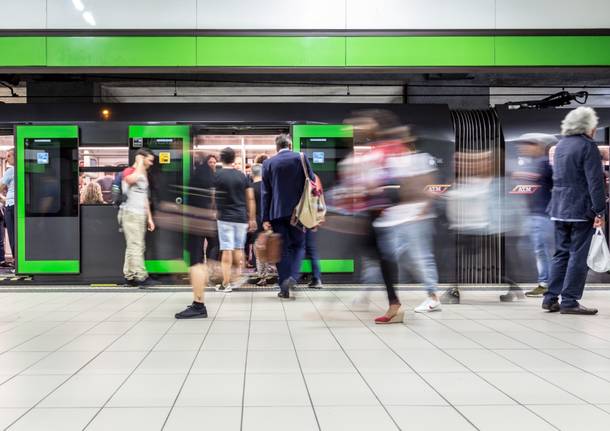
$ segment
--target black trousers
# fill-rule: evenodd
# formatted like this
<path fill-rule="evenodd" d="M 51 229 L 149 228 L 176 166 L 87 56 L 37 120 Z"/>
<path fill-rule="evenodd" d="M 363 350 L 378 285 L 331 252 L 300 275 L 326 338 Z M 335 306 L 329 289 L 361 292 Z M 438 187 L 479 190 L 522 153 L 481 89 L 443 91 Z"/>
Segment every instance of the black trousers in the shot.
<path fill-rule="evenodd" d="M 15 262 L 17 261 L 15 250 L 15 244 L 16 240 L 15 235 L 15 205 L 5 207 L 4 223 L 8 232 L 9 241 L 12 255 Z"/>

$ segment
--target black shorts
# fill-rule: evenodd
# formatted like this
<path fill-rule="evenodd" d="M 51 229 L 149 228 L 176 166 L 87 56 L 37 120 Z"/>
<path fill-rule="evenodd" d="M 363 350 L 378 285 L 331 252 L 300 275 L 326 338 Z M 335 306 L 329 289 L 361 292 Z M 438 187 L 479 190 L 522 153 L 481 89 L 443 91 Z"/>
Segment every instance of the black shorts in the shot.
<path fill-rule="evenodd" d="M 190 265 L 193 266 L 199 264 L 204 263 L 206 255 L 208 261 L 212 260 L 217 261 L 219 257 L 219 250 L 218 237 L 210 235 L 209 236 L 189 235 L 188 242 L 188 248 L 190 255 Z M 207 239 L 207 250 L 203 250 L 206 243 Z"/>

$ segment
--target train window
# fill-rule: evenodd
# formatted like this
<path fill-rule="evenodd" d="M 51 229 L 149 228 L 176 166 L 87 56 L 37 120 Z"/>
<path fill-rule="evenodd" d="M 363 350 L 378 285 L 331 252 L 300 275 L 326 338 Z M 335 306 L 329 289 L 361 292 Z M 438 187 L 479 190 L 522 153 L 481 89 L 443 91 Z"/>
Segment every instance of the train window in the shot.
<path fill-rule="evenodd" d="M 107 204 L 112 202 L 112 184 L 117 176 L 124 168 L 128 166 L 128 147 L 91 147 L 81 146 L 79 149 L 79 192 L 81 205 L 100 205 Z"/>
<path fill-rule="evenodd" d="M 234 149 L 236 153 L 236 158 L 235 167 L 249 175 L 249 167 L 261 156 L 270 157 L 276 153 L 275 140 L 276 135 L 199 135 L 195 137 L 195 149 L 199 152 L 206 154 L 212 154 L 217 156 L 223 148 L 230 147 Z"/>
<path fill-rule="evenodd" d="M 74 138 L 60 138 L 40 139 L 26 138 L 25 143 L 25 165 L 26 203 L 25 207 L 26 217 L 46 217 L 50 216 L 71 217 L 78 216 L 77 202 L 74 198 L 77 191 L 73 179 L 79 171 L 74 159 L 74 152 L 78 146 L 78 140 Z"/>

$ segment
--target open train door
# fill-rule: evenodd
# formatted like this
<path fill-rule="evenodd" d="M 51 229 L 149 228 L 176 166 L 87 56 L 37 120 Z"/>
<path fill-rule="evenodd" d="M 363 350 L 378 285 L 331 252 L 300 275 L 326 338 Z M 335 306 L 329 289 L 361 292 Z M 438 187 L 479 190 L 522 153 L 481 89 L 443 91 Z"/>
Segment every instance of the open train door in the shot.
<path fill-rule="evenodd" d="M 25 125 L 16 127 L 15 142 L 16 178 L 16 272 L 20 274 L 74 274 L 80 272 L 79 180 L 79 127 L 74 125 Z"/>
<path fill-rule="evenodd" d="M 129 163 L 134 164 L 136 151 L 141 148 L 149 148 L 155 156 L 155 162 L 150 172 L 151 203 L 154 211 L 163 202 L 168 202 L 180 205 L 186 204 L 187 197 L 186 190 L 189 182 L 191 165 L 191 127 L 186 125 L 131 125 L 129 129 Z M 145 263 L 148 272 L 160 274 L 177 273 L 184 273 L 188 271 L 189 261 L 189 254 L 187 248 L 187 236 L 182 232 L 158 228 L 153 232 L 147 232 Z"/>

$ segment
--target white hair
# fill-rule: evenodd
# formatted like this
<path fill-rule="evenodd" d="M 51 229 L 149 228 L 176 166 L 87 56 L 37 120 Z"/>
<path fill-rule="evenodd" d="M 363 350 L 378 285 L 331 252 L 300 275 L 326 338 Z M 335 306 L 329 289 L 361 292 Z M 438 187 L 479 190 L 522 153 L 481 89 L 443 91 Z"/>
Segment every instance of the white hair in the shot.
<path fill-rule="evenodd" d="M 594 109 L 589 107 L 578 107 L 567 114 L 561 124 L 561 135 L 567 136 L 581 134 L 588 134 L 597 127 L 599 119 Z"/>

